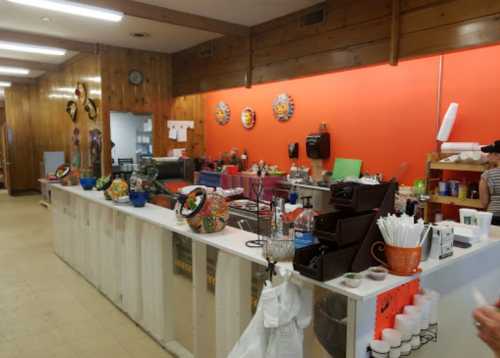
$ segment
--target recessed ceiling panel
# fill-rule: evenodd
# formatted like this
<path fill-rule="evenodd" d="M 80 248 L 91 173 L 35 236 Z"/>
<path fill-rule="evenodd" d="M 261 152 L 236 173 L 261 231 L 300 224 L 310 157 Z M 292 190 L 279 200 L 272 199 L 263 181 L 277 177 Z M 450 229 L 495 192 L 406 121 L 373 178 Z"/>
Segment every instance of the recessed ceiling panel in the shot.
<path fill-rule="evenodd" d="M 248 26 L 253 26 L 294 12 L 314 5 L 325 1 L 323 0 L 137 0 L 137 1 L 181 11 Z"/>

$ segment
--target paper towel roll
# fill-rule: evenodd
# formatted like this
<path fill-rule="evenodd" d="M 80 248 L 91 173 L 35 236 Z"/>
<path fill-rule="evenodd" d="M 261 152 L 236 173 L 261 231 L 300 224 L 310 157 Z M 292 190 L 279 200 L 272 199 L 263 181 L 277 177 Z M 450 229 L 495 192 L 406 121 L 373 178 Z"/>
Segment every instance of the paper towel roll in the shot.
<path fill-rule="evenodd" d="M 458 110 L 459 105 L 456 103 L 451 103 L 443 119 L 442 124 L 437 136 L 437 140 L 443 142 L 444 142 L 448 141 L 449 137 L 454 125 Z"/>
<path fill-rule="evenodd" d="M 478 143 L 470 142 L 446 142 L 441 144 L 441 152 L 446 153 L 464 152 L 467 151 L 480 151 L 482 146 Z"/>

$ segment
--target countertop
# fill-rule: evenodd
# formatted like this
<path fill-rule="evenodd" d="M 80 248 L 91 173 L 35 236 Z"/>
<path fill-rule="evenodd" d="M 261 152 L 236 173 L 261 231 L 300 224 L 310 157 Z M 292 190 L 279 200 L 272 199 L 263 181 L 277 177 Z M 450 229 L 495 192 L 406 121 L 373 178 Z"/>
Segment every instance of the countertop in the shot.
<path fill-rule="evenodd" d="M 208 245 L 250 261 L 266 266 L 267 262 L 262 255 L 262 248 L 249 248 L 245 245 L 246 241 L 255 239 L 257 235 L 227 226 L 222 232 L 211 234 L 198 234 L 192 231 L 187 224 L 178 225 L 174 211 L 148 203 L 144 208 L 135 208 L 130 205 L 118 205 L 104 199 L 103 193 L 96 191 L 85 191 L 79 186 L 66 187 L 55 183 L 52 187 L 68 192 L 83 198 L 145 221 L 190 238 L 195 241 Z M 439 261 L 431 260 L 421 263 L 422 272 L 413 276 L 402 277 L 389 274 L 384 281 L 374 281 L 367 278 L 363 280 L 362 285 L 358 288 L 349 288 L 342 284 L 342 278 L 321 282 L 308 278 L 293 270 L 293 262 L 281 262 L 277 265 L 280 271 L 293 272 L 294 277 L 343 295 L 355 300 L 366 300 L 399 286 L 419 277 L 423 277 L 443 268 L 463 262 L 464 260 L 488 249 L 500 249 L 500 239 L 491 238 L 475 244 L 469 249 L 454 248 L 454 256 Z"/>

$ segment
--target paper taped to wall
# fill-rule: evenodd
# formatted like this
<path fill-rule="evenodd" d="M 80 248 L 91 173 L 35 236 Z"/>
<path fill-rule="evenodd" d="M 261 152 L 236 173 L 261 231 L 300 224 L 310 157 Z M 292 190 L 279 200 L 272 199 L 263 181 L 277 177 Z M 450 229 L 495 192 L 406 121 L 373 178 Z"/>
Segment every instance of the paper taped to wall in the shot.
<path fill-rule="evenodd" d="M 194 129 L 194 121 L 181 121 L 171 120 L 167 122 L 167 125 L 169 129 L 169 138 L 173 140 L 177 140 L 179 142 L 187 142 L 188 137 L 187 132 L 188 129 Z"/>

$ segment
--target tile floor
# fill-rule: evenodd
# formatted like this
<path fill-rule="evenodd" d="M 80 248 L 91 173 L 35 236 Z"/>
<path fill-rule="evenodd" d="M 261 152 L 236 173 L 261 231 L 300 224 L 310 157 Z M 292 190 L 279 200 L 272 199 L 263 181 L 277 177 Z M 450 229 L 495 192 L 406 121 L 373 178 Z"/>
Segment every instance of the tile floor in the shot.
<path fill-rule="evenodd" d="M 53 254 L 51 238 L 51 221 L 50 212 L 38 204 L 39 196 L 10 197 L 4 192 L 0 192 L 0 358 L 149 358 L 172 357 L 110 303 L 82 278 Z"/>

